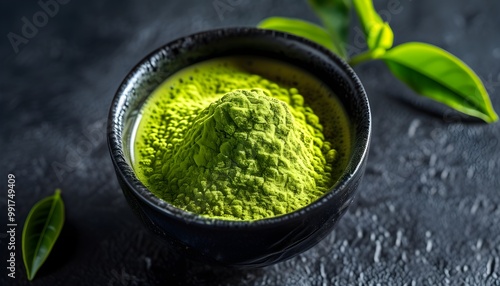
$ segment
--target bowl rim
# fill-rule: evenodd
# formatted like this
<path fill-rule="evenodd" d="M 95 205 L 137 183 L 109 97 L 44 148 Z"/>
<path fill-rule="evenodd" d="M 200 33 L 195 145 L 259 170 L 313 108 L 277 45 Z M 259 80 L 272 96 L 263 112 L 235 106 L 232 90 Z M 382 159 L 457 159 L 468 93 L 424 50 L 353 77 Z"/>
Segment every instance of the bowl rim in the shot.
<path fill-rule="evenodd" d="M 362 171 L 363 165 L 367 158 L 371 139 L 372 127 L 371 113 L 367 94 L 359 79 L 351 67 L 343 60 L 329 50 L 305 38 L 282 32 L 251 27 L 228 27 L 208 30 L 183 36 L 162 45 L 145 56 L 129 71 L 119 86 L 112 100 L 108 116 L 107 133 L 108 147 L 115 170 L 122 180 L 140 201 L 157 211 L 175 220 L 188 224 L 221 229 L 238 228 L 250 229 L 254 228 L 269 227 L 299 218 L 313 211 L 329 201 L 345 194 L 347 187 L 358 173 Z M 360 138 L 361 142 L 357 143 L 353 142 L 353 149 L 360 143 L 361 155 L 353 157 L 353 150 L 347 165 L 356 164 L 350 172 L 343 172 L 337 183 L 318 199 L 307 205 L 292 212 L 277 216 L 255 220 L 230 220 L 206 217 L 183 210 L 155 196 L 136 176 L 133 168 L 125 157 L 123 140 L 124 120 L 124 104 L 127 92 L 137 81 L 138 75 L 145 65 L 149 63 L 152 58 L 159 54 L 163 53 L 171 47 L 177 46 L 188 38 L 200 38 L 225 37 L 230 35 L 275 37 L 288 41 L 297 42 L 319 52 L 335 63 L 345 74 L 354 86 L 354 92 L 359 96 L 361 108 L 366 114 L 362 123 L 363 130 L 359 137 L 352 133 L 353 138 Z"/>

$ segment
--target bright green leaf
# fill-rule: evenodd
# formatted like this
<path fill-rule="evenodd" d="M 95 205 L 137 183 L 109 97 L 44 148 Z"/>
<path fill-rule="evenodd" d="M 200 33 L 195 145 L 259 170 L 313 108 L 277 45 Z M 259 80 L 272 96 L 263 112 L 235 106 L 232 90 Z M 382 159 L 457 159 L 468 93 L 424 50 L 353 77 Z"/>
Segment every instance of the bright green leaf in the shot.
<path fill-rule="evenodd" d="M 386 52 L 382 57 L 385 62 L 393 74 L 408 85 L 418 93 L 425 96 L 447 105 L 459 111 L 469 115 L 477 117 L 489 123 L 496 121 L 498 117 L 493 108 L 487 92 L 483 84 L 479 78 L 469 67 L 456 57 L 442 49 L 432 45 L 421 43 L 413 42 L 398 46 Z"/>
<path fill-rule="evenodd" d="M 32 280 L 37 272 L 45 261 L 50 253 L 60 233 L 63 226 L 65 217 L 64 210 L 64 205 L 58 188 L 53 195 L 43 199 L 34 205 L 29 214 L 25 222 L 22 235 L 22 248 L 24 264 L 27 272 L 28 280 Z"/>
<path fill-rule="evenodd" d="M 393 32 L 388 23 L 383 21 L 376 11 L 373 5 L 372 0 L 354 0 L 354 6 L 358 15 L 360 22 L 361 22 L 366 39 L 367 44 L 370 50 L 381 49 L 381 48 L 387 50 L 391 48 L 393 44 L 394 36 Z"/>
<path fill-rule="evenodd" d="M 306 21 L 295 19 L 286 18 L 278 17 L 272 17 L 266 19 L 259 23 L 258 27 L 265 29 L 275 30 L 285 32 L 299 36 L 303 37 L 319 44 L 327 48 L 338 55 L 342 56 L 342 49 L 335 45 L 331 39 L 328 31 L 321 27 L 315 24 Z"/>
<path fill-rule="evenodd" d="M 327 29 L 330 32 L 332 41 L 340 43 L 345 56 L 345 44 L 348 40 L 348 32 L 350 20 L 350 12 L 352 4 L 351 0 L 308 0 L 310 5 L 321 20 L 323 24 Z"/>
<path fill-rule="evenodd" d="M 384 22 L 385 23 L 374 23 L 371 27 L 367 37 L 367 44 L 370 50 L 382 49 L 386 50 L 390 49 L 393 45 L 394 35 L 391 28 L 388 24 Z"/>

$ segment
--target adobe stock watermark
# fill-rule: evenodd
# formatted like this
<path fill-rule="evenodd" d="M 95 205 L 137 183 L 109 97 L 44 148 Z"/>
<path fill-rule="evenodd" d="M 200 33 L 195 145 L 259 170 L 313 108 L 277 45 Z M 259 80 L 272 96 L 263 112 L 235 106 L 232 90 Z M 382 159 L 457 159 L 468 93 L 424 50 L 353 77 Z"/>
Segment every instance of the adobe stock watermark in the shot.
<path fill-rule="evenodd" d="M 235 10 L 235 8 L 241 5 L 246 2 L 248 2 L 248 0 L 213 0 L 212 4 L 220 20 L 220 21 L 224 21 L 224 14 L 227 12 L 231 12 Z"/>
<path fill-rule="evenodd" d="M 65 148 L 66 152 L 65 160 L 62 162 L 55 161 L 50 165 L 61 183 L 65 174 L 74 172 L 77 169 L 83 164 L 85 159 L 89 156 L 91 152 L 101 144 L 105 140 L 106 134 L 106 119 L 102 119 L 92 124 L 83 134 L 80 140 L 74 145 L 68 144 Z"/>
<path fill-rule="evenodd" d="M 39 30 L 47 25 L 50 19 L 54 17 L 59 13 L 61 5 L 64 5 L 70 2 L 72 0 L 39 0 L 37 3 L 40 8 L 41 9 L 37 11 L 29 18 L 25 16 L 21 18 L 22 26 L 18 33 L 12 32 L 7 33 L 7 37 L 15 53 L 18 54 L 20 50 L 20 46 L 28 44 L 30 40 L 34 38 L 38 34 Z"/>

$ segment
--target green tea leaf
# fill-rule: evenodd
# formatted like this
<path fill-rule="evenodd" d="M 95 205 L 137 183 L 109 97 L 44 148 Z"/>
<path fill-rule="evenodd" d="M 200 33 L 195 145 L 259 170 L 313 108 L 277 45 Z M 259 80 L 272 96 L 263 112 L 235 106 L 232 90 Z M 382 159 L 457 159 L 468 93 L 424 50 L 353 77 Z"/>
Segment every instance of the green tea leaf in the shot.
<path fill-rule="evenodd" d="M 333 41 L 338 42 L 342 49 L 343 54 L 345 55 L 345 44 L 348 40 L 348 32 L 350 20 L 350 12 L 352 4 L 351 0 L 308 0 L 308 2 L 329 32 Z"/>
<path fill-rule="evenodd" d="M 285 32 L 306 38 L 323 46 L 340 56 L 342 56 L 342 49 L 338 46 L 331 40 L 330 35 L 327 30 L 315 24 L 306 21 L 295 19 L 279 17 L 272 17 L 266 19 L 259 23 L 258 27 L 265 29 L 275 30 Z"/>
<path fill-rule="evenodd" d="M 370 50 L 383 49 L 388 50 L 393 46 L 394 34 L 388 23 L 383 21 L 376 11 L 373 5 L 372 0 L 354 0 L 354 5 L 360 21 L 361 22 L 366 39 L 367 44 Z"/>
<path fill-rule="evenodd" d="M 465 64 L 461 60 L 444 50 L 435 46 L 422 43 L 413 42 L 398 46 L 388 51 L 381 57 L 394 75 L 409 86 L 418 93 L 425 96 L 447 105 L 459 111 L 469 115 L 477 117 L 489 123 L 497 121 L 498 117 L 493 108 L 487 92 L 483 84 L 477 75 Z"/>
<path fill-rule="evenodd" d="M 60 233 L 63 226 L 65 217 L 64 210 L 64 205 L 58 188 L 53 195 L 43 199 L 34 205 L 29 214 L 25 222 L 22 235 L 22 248 L 24 264 L 27 272 L 28 280 L 32 280 L 37 272 L 45 261 L 50 253 Z"/>
<path fill-rule="evenodd" d="M 389 50 L 393 45 L 394 36 L 392 30 L 388 24 L 389 23 L 383 22 L 385 23 L 374 23 L 371 27 L 367 39 L 367 44 L 370 50 L 382 49 Z"/>

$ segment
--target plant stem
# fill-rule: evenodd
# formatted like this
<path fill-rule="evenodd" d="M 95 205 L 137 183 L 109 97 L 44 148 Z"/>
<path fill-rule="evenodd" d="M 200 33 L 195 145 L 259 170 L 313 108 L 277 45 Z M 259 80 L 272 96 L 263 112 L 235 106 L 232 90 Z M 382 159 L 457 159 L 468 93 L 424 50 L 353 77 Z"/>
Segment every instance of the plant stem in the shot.
<path fill-rule="evenodd" d="M 358 64 L 368 61 L 377 59 L 381 57 L 385 52 L 385 50 L 381 49 L 375 49 L 377 50 L 370 51 L 366 51 L 355 56 L 350 59 L 348 63 L 352 67 L 356 66 Z"/>

